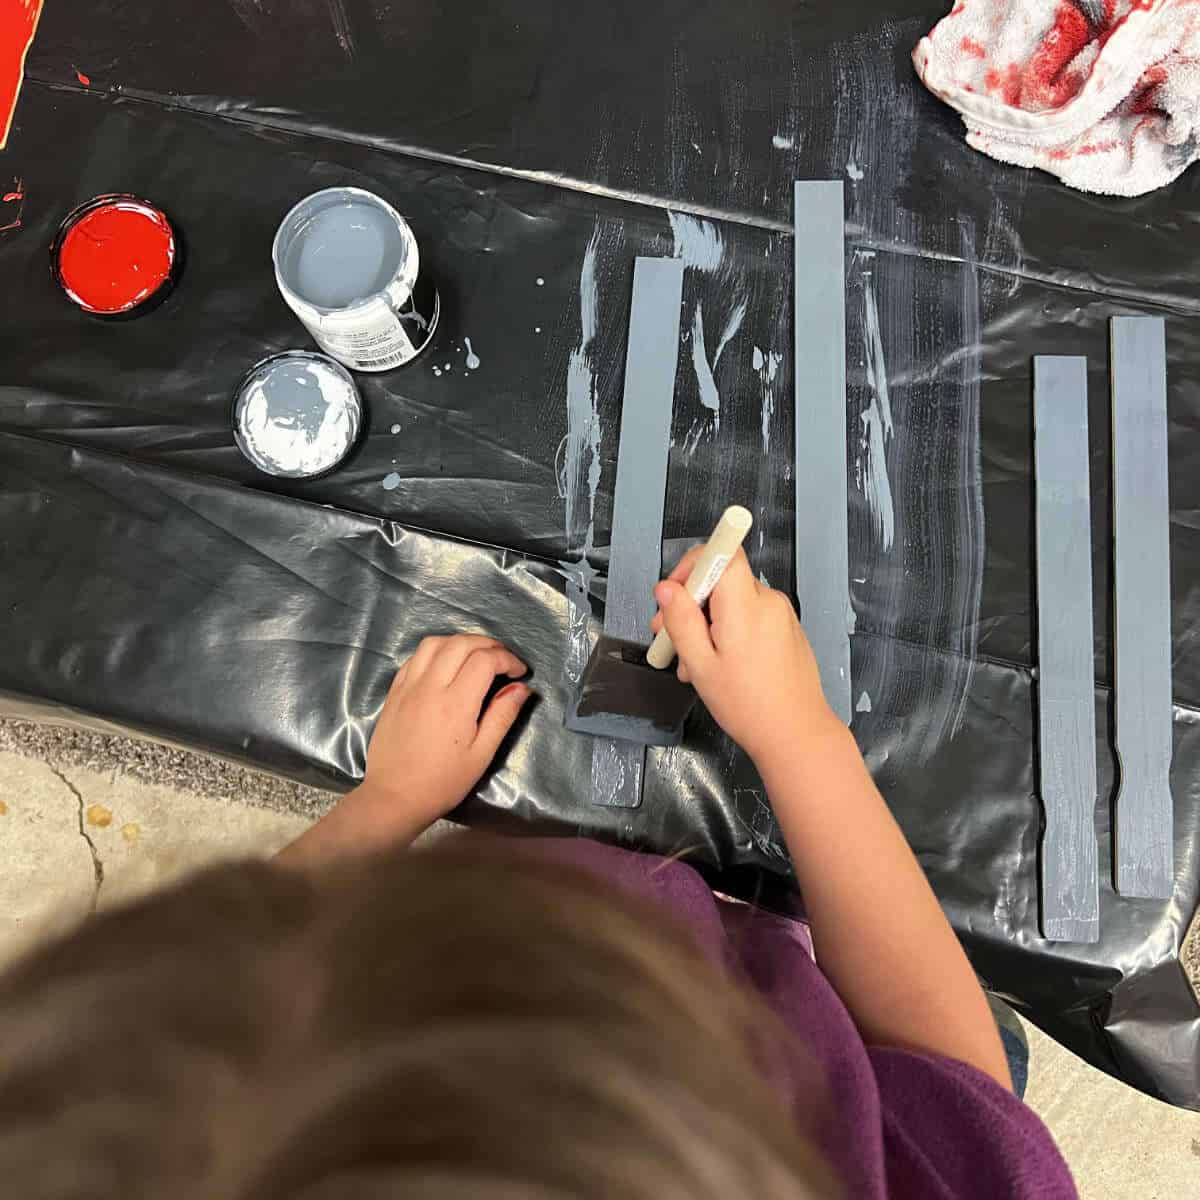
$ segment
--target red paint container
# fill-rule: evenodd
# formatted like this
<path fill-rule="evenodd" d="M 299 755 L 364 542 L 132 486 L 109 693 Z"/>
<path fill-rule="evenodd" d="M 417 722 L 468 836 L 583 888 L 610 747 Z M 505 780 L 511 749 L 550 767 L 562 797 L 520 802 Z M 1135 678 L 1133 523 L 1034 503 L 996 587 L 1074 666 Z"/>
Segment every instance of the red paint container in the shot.
<path fill-rule="evenodd" d="M 86 312 L 105 317 L 126 317 L 140 314 L 161 301 L 171 291 L 181 264 L 181 243 L 164 212 L 134 195 L 113 194 L 100 196 L 73 210 L 62 223 L 51 247 L 52 269 L 55 279 L 71 301 Z"/>

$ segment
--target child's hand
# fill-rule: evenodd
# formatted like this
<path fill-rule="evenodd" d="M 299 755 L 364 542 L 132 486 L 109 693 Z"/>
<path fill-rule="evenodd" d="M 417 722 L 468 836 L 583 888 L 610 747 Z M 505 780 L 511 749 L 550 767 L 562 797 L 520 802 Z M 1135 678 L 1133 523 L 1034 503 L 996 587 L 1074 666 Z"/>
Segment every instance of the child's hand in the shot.
<path fill-rule="evenodd" d="M 396 674 L 368 747 L 365 780 L 280 854 L 280 861 L 296 866 L 312 865 L 339 855 L 368 853 L 377 847 L 407 844 L 458 805 L 481 778 L 531 693 L 525 684 L 513 683 L 500 690 L 481 712 L 484 698 L 498 676 L 521 677 L 528 667 L 495 640 L 475 634 L 425 638 Z"/>
<path fill-rule="evenodd" d="M 499 691 L 481 713 L 484 698 L 498 676 L 520 678 L 528 667 L 496 640 L 474 634 L 426 638 L 397 672 L 368 748 L 365 785 L 378 794 L 388 792 L 411 813 L 416 809 L 427 825 L 450 811 L 466 797 L 488 767 L 531 692 L 525 684 L 513 683 Z"/>
<path fill-rule="evenodd" d="M 654 633 L 665 623 L 679 655 L 678 677 L 691 682 L 720 726 L 751 755 L 761 772 L 764 758 L 773 749 L 792 745 L 804 734 L 842 726 L 824 699 L 814 655 L 788 597 L 756 581 L 744 552 L 739 550 L 709 599 L 709 621 L 682 585 L 700 551 L 696 547 L 654 591 L 661 610 L 652 623 Z"/>

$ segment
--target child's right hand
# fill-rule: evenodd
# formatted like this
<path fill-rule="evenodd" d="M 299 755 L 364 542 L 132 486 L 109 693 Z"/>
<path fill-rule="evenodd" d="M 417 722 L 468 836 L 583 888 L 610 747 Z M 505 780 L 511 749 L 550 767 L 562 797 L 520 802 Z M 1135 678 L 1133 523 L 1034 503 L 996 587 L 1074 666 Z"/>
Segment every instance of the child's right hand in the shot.
<path fill-rule="evenodd" d="M 739 550 L 709 599 L 709 620 L 682 585 L 701 550 L 697 546 L 654 591 L 661 610 L 651 625 L 655 634 L 664 624 L 679 654 L 679 679 L 691 682 L 720 726 L 747 751 L 761 771 L 772 750 L 780 751 L 808 735 L 845 728 L 825 702 L 815 658 L 788 596 L 757 582 L 743 550 Z"/>

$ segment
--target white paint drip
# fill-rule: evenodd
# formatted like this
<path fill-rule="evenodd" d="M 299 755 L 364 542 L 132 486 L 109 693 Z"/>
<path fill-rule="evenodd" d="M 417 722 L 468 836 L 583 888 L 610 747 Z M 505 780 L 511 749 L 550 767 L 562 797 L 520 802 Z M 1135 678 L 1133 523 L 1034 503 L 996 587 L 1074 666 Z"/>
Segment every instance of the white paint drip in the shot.
<path fill-rule="evenodd" d="M 781 150 L 789 150 L 794 148 L 795 142 L 794 137 L 775 133 L 772 138 L 772 144 L 774 148 Z"/>
<path fill-rule="evenodd" d="M 464 344 L 467 352 L 466 365 L 469 370 L 476 370 L 481 365 L 481 361 L 474 351 L 469 337 L 464 337 Z"/>
<path fill-rule="evenodd" d="M 887 467 L 886 448 L 893 436 L 894 430 L 880 326 L 871 272 L 863 272 L 864 319 L 864 350 L 867 380 L 871 399 L 861 418 L 863 426 L 858 467 L 859 482 L 866 498 L 877 536 L 884 550 L 890 550 L 894 544 L 895 518 L 893 495 Z"/>
<path fill-rule="evenodd" d="M 847 159 L 846 168 L 846 174 L 852 181 L 856 182 L 861 181 L 864 177 L 864 171 L 858 166 L 853 157 Z"/>
<path fill-rule="evenodd" d="M 397 489 L 402 480 L 400 475 L 395 472 L 390 472 L 382 479 L 382 487 L 386 490 L 391 491 Z"/>

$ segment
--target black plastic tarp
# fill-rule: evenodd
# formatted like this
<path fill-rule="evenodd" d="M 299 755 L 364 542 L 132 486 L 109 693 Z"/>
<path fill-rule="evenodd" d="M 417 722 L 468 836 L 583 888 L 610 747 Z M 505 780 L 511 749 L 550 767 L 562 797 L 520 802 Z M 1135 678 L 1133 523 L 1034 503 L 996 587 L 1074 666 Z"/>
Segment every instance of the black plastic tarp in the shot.
<path fill-rule="evenodd" d="M 559 728 L 568 667 L 582 631 L 567 620 L 566 581 L 586 584 L 601 615 L 633 256 L 677 253 L 687 264 L 665 537 L 700 535 L 732 499 L 755 510 L 752 562 L 773 585 L 792 588 L 791 180 L 837 177 L 846 181 L 851 580 L 857 739 L 984 979 L 1070 1048 L 1137 1086 L 1176 1103 L 1200 1107 L 1200 1013 L 1177 957 L 1200 890 L 1200 815 L 1196 801 L 1200 464 L 1193 427 L 1200 421 L 1200 242 L 1190 235 L 1200 211 L 1194 172 L 1153 197 L 1115 202 L 1068 192 L 1047 176 L 997 166 L 963 146 L 958 120 L 919 88 L 906 55 L 942 7 L 916 4 L 898 21 L 876 2 L 814 7 L 666 2 L 567 8 L 547 0 L 402 6 L 351 0 L 146 4 L 48 5 L 0 177 L 21 198 L 1 205 L 0 586 L 6 649 L 0 674 L 7 710 L 106 722 L 335 786 L 355 780 L 392 666 L 425 632 L 486 628 L 530 657 L 542 700 L 465 816 L 522 829 L 581 832 L 696 858 L 726 889 L 760 896 L 787 882 L 791 869 L 753 770 L 704 717 L 679 751 L 652 752 L 642 808 L 618 812 L 592 806 L 582 790 L 589 744 Z M 1090 361 L 1100 849 L 1108 861 L 1112 788 L 1106 319 L 1123 311 L 1168 316 L 1175 722 L 1176 891 L 1169 903 L 1120 899 L 1102 877 L 1100 943 L 1084 948 L 1038 938 L 1030 356 L 1085 353 Z M 276 292 L 268 253 L 276 223 L 301 195 L 340 182 L 378 190 L 410 218 L 444 301 L 442 324 L 431 351 L 405 370 L 361 379 L 368 433 L 347 466 L 319 482 L 270 481 L 237 454 L 228 422 L 233 389 L 249 364 L 276 350 L 312 344 Z M 179 288 L 157 312 L 123 324 L 88 320 L 54 291 L 46 252 L 59 219 L 78 202 L 113 189 L 145 194 L 176 220 L 189 251 Z"/>

